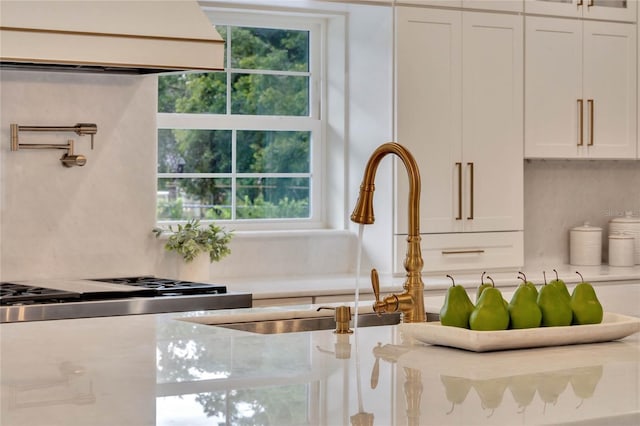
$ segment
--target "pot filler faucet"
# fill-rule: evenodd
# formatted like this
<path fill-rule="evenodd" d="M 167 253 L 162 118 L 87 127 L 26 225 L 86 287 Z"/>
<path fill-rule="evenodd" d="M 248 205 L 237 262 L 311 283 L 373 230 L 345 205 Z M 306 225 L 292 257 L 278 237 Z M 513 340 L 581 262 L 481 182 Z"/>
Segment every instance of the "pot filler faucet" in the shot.
<path fill-rule="evenodd" d="M 394 154 L 402 160 L 409 177 L 409 194 L 408 207 L 409 230 L 407 238 L 408 246 L 404 265 L 406 272 L 406 279 L 404 285 L 404 292 L 400 294 L 393 294 L 380 301 L 379 280 L 377 270 L 372 268 L 371 275 L 372 286 L 376 299 L 373 308 L 376 313 L 380 313 L 402 311 L 402 321 L 407 323 L 416 322 L 425 322 L 426 318 L 424 306 L 424 286 L 421 275 L 424 262 L 422 258 L 420 241 L 419 218 L 420 193 L 421 187 L 419 170 L 413 155 L 403 146 L 394 142 L 389 142 L 378 147 L 370 157 L 366 166 L 358 200 L 351 216 L 353 222 L 361 224 L 373 224 L 375 220 L 373 210 L 373 195 L 375 188 L 374 182 L 377 168 L 381 160 L 388 154 Z"/>
<path fill-rule="evenodd" d="M 74 153 L 74 140 L 68 140 L 66 144 L 19 143 L 19 133 L 27 131 L 32 132 L 75 132 L 78 136 L 90 135 L 91 141 L 91 148 L 93 151 L 94 145 L 94 136 L 97 132 L 97 125 L 93 123 L 79 123 L 73 126 L 21 126 L 17 124 L 10 124 L 10 135 L 11 151 L 17 151 L 21 149 L 61 149 L 66 151 L 60 159 L 62 165 L 66 167 L 79 166 L 84 166 L 87 160 L 86 156 Z"/>

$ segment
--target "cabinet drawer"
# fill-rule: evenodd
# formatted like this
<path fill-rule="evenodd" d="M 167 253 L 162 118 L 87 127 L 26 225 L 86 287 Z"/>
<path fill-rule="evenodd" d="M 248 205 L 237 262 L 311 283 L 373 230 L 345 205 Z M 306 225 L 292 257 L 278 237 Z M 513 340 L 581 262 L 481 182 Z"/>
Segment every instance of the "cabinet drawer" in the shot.
<path fill-rule="evenodd" d="M 423 272 L 446 272 L 470 270 L 483 270 L 521 267 L 524 263 L 523 231 L 518 231 L 512 232 L 464 233 L 434 234 L 422 234 L 422 254 L 424 262 Z M 395 235 L 395 256 L 394 273 L 404 273 L 403 261 L 406 255 L 406 235 Z"/>

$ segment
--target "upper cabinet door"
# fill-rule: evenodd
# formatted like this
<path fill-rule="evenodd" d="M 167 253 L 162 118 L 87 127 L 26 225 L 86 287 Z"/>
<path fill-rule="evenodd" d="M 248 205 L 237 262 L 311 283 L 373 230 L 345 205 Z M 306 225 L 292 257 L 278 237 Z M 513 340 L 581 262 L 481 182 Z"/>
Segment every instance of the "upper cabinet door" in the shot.
<path fill-rule="evenodd" d="M 518 15 L 475 13 L 463 13 L 463 90 L 462 95 L 463 161 L 465 181 L 464 202 L 464 230 L 476 232 L 503 230 L 523 230 L 523 27 L 523 17 Z"/>
<path fill-rule="evenodd" d="M 554 19 L 526 16 L 525 76 L 525 158 L 572 158 L 580 156 L 582 147 L 586 141 L 582 128 L 585 106 L 582 96 L 582 22 L 577 20 L 563 19 Z"/>
<path fill-rule="evenodd" d="M 522 132 L 523 52 L 522 15 L 498 14 L 419 8 L 399 8 L 397 31 L 397 85 L 396 124 L 397 140 L 412 152 L 419 164 L 422 181 L 422 195 L 420 209 L 421 233 L 435 233 L 498 231 L 522 230 L 522 179 L 523 173 Z M 407 185 L 404 170 L 399 169 L 396 183 L 397 205 L 396 234 L 407 233 L 407 213 L 406 209 Z"/>
<path fill-rule="evenodd" d="M 585 116 L 586 123 L 585 135 L 586 155 L 592 158 L 636 158 L 636 26 L 631 24 L 584 21 L 583 41 L 584 80 L 583 95 L 585 102 Z"/>
<path fill-rule="evenodd" d="M 622 21 L 635 22 L 637 18 L 637 0 L 525 0 L 525 12 L 529 14 L 540 14 L 569 17 L 580 17 L 594 19 L 615 20 Z"/>
<path fill-rule="evenodd" d="M 525 143 L 525 158 L 597 158 L 604 159 L 636 157 L 636 77 L 636 29 L 635 24 L 527 17 L 526 24 Z"/>
<path fill-rule="evenodd" d="M 461 229 L 462 223 L 455 220 L 462 207 L 458 198 L 458 172 L 463 171 L 455 164 L 461 160 L 461 12 L 455 11 L 421 8 L 407 8 L 399 7 L 397 15 L 397 89 L 396 112 L 397 141 L 408 148 L 419 162 L 422 185 L 422 198 L 420 215 L 422 232 L 449 232 Z M 396 233 L 408 233 L 406 205 L 408 194 L 407 181 L 404 170 L 398 170 L 396 184 L 398 212 L 396 224 Z"/>

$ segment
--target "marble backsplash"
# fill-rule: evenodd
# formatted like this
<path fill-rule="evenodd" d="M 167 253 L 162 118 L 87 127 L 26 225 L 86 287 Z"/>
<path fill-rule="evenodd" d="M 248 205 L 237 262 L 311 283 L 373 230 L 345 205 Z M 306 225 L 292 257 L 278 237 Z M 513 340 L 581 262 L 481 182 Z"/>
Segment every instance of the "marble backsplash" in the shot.
<path fill-rule="evenodd" d="M 626 160 L 526 160 L 524 167 L 524 227 L 525 259 L 528 264 L 544 263 L 550 260 L 557 263 L 569 263 L 569 229 L 587 222 L 603 228 L 602 260 L 606 263 L 608 259 L 608 222 L 615 217 L 624 215 L 624 211 L 631 211 L 636 215 L 640 215 L 640 161 Z"/>

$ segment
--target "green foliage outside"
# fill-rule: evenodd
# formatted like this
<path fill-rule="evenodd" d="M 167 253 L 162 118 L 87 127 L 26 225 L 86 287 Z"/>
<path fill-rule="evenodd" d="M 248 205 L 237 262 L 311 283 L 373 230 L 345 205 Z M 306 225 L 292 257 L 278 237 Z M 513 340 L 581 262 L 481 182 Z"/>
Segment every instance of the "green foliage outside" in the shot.
<path fill-rule="evenodd" d="M 235 134 L 235 170 L 238 178 L 235 183 L 236 193 L 232 194 L 232 182 L 229 174 L 233 171 L 233 130 L 158 129 L 158 173 L 218 173 L 224 176 L 191 178 L 159 177 L 158 190 L 167 197 L 158 197 L 158 220 L 196 218 L 207 219 L 240 219 L 291 218 L 309 217 L 309 201 L 310 177 L 270 177 L 261 175 L 269 173 L 310 173 L 311 133 L 306 131 L 238 130 Z M 305 31 L 231 27 L 231 72 L 189 73 L 161 76 L 158 80 L 158 112 L 215 114 L 290 116 L 309 116 L 309 77 L 305 75 L 281 75 L 248 73 L 242 70 L 258 70 L 308 72 L 309 33 Z M 229 32 L 225 26 L 217 28 L 229 46 Z M 230 78 L 230 100 L 227 99 L 227 78 Z M 236 211 L 232 212 L 232 197 L 235 197 Z"/>

